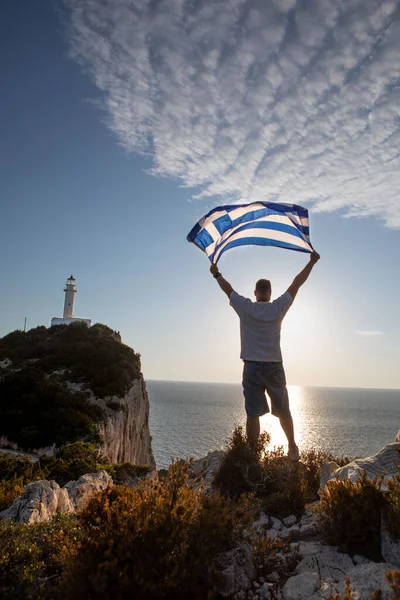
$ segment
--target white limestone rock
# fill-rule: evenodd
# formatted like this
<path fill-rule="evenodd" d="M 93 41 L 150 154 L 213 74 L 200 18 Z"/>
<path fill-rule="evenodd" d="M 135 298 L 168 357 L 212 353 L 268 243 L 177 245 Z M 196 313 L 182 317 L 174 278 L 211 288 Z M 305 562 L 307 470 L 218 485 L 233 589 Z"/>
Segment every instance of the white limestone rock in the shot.
<path fill-rule="evenodd" d="M 329 480 L 332 478 L 332 474 L 338 469 L 341 467 L 334 461 L 330 461 L 328 462 L 323 462 L 321 466 L 320 488 L 324 489 L 327 482 Z"/>
<path fill-rule="evenodd" d="M 337 469 L 331 474 L 328 481 L 336 479 L 343 480 L 348 479 L 354 483 L 358 481 L 363 476 L 364 472 L 371 481 L 376 475 L 385 473 L 381 490 L 387 492 L 387 481 L 393 478 L 393 476 L 398 474 L 398 467 L 400 463 L 400 441 L 385 445 L 376 455 L 361 459 L 357 459 L 344 466 Z"/>
<path fill-rule="evenodd" d="M 0 513 L 0 519 L 22 523 L 36 523 L 50 520 L 58 511 L 66 513 L 70 513 L 74 511 L 74 506 L 68 495 L 68 491 L 60 486 L 54 481 L 41 480 L 26 485 L 21 496 L 15 499 L 12 505 L 7 509 Z"/>
<path fill-rule="evenodd" d="M 318 572 L 323 580 L 330 578 L 334 581 L 340 582 L 345 579 L 346 573 L 354 567 L 353 562 L 349 555 L 339 552 L 336 548 L 327 546 L 321 546 L 320 551 L 315 554 L 308 555 L 297 565 L 296 570 L 297 573 L 313 572 Z"/>
<path fill-rule="evenodd" d="M 274 529 L 278 531 L 282 530 L 283 528 L 283 526 L 282 521 L 275 517 L 271 517 L 272 527 Z"/>
<path fill-rule="evenodd" d="M 268 528 L 271 522 L 270 518 L 262 511 L 261 510 L 259 518 L 252 524 L 252 528 L 259 532 L 263 529 L 264 529 Z"/>
<path fill-rule="evenodd" d="M 194 461 L 190 469 L 189 476 L 189 483 L 192 483 L 197 490 L 201 488 L 205 491 L 211 489 L 214 477 L 221 465 L 225 452 L 216 450 L 218 451 L 209 452 L 204 458 Z"/>
<path fill-rule="evenodd" d="M 383 518 L 381 521 L 381 553 L 385 561 L 394 565 L 398 568 L 400 568 L 400 540 L 393 540 L 389 532 L 386 527 Z"/>
<path fill-rule="evenodd" d="M 391 600 L 393 592 L 387 582 L 385 574 L 387 570 L 392 570 L 396 567 L 387 563 L 377 563 L 371 562 L 368 564 L 361 564 L 348 571 L 346 574 L 351 580 L 351 585 L 355 600 L 371 600 L 371 593 L 380 589 L 382 592 L 381 600 Z M 343 595 L 345 587 L 345 581 L 340 582 L 339 591 Z"/>
<path fill-rule="evenodd" d="M 298 547 L 298 552 L 301 557 L 304 558 L 308 556 L 313 556 L 318 555 L 321 551 L 322 546 L 320 542 L 311 542 L 301 541 Z"/>
<path fill-rule="evenodd" d="M 218 584 L 215 591 L 220 594 L 223 598 L 227 598 L 241 591 L 248 591 L 251 587 L 251 582 L 255 579 L 256 575 L 253 559 L 253 552 L 252 547 L 246 542 L 244 542 L 236 548 L 230 551 L 223 553 L 219 558 L 219 562 L 222 568 Z"/>
<path fill-rule="evenodd" d="M 355 565 L 368 564 L 372 562 L 371 560 L 361 555 L 356 554 L 356 555 L 353 556 L 353 561 Z"/>
<path fill-rule="evenodd" d="M 264 600 L 269 600 L 271 597 L 271 584 L 265 583 L 263 583 L 263 584 L 259 590 L 259 597 Z"/>
<path fill-rule="evenodd" d="M 75 510 L 81 510 L 85 508 L 90 500 L 97 492 L 105 490 L 109 485 L 112 485 L 112 477 L 105 471 L 104 470 L 90 474 L 85 474 L 76 481 L 72 481 L 66 484 L 63 489 L 66 490 Z"/>
<path fill-rule="evenodd" d="M 287 527 L 290 527 L 296 524 L 297 520 L 294 514 L 289 516 L 282 519 L 283 524 Z"/>
<path fill-rule="evenodd" d="M 85 508 L 90 499 L 98 492 L 106 489 L 112 482 L 110 475 L 105 471 L 100 471 L 95 473 L 84 475 L 76 481 L 69 482 L 62 488 L 54 481 L 41 480 L 26 485 L 21 496 L 17 498 L 9 508 L 0 513 L 0 519 L 24 523 L 36 523 L 50 520 L 57 512 L 70 513 Z"/>
<path fill-rule="evenodd" d="M 133 382 L 130 388 L 124 397 L 113 396 L 102 399 L 91 397 L 90 402 L 99 406 L 105 410 L 107 416 L 104 422 L 98 424 L 98 431 L 103 442 L 100 447 L 101 452 L 106 456 L 111 463 L 120 463 L 129 462 L 141 466 L 147 465 L 151 466 L 155 465 L 151 449 L 151 442 L 149 426 L 149 402 L 144 380 L 142 376 Z M 120 410 L 112 410 L 106 406 L 111 403 L 120 406 Z"/>
<path fill-rule="evenodd" d="M 310 600 L 311 596 L 316 592 L 319 586 L 319 578 L 317 573 L 305 572 L 289 578 L 283 588 L 283 600 Z"/>

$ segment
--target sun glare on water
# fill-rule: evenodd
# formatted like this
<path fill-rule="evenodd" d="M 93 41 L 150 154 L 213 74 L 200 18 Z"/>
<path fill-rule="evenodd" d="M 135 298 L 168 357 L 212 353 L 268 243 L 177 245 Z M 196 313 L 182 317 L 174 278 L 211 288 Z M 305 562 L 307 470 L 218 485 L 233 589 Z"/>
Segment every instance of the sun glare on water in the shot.
<path fill-rule="evenodd" d="M 296 442 L 300 445 L 303 437 L 302 422 L 300 418 L 298 418 L 303 398 L 303 390 L 301 386 L 293 385 L 287 385 L 291 411 L 294 423 Z M 261 431 L 267 431 L 271 436 L 271 447 L 278 446 L 282 446 L 287 447 L 287 441 L 285 435 L 277 418 L 268 413 L 260 418 L 260 425 Z"/>

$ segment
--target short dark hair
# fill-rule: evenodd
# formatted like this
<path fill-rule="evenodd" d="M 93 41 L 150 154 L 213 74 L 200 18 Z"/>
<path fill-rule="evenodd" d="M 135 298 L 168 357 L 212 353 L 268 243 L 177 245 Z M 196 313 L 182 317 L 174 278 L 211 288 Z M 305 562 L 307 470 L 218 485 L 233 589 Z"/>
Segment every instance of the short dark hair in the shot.
<path fill-rule="evenodd" d="M 256 282 L 255 291 L 264 294 L 271 292 L 271 284 L 270 280 L 264 279 L 260 279 Z"/>

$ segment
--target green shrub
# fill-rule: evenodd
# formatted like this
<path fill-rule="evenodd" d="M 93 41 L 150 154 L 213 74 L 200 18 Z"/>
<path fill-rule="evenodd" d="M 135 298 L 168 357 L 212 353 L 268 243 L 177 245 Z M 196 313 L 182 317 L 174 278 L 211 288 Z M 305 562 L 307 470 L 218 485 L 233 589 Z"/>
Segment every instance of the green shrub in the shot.
<path fill-rule="evenodd" d="M 336 595 L 331 594 L 329 600 L 355 600 L 355 597 L 352 590 L 350 578 L 346 578 L 345 588 L 345 592 L 343 597 L 342 598 L 340 594 L 334 594 Z"/>
<path fill-rule="evenodd" d="M 99 465 L 98 468 L 107 471 L 112 478 L 114 483 L 118 485 L 126 484 L 130 485 L 137 480 L 146 476 L 152 469 L 148 466 L 141 466 L 135 465 L 131 463 L 122 463 L 120 464 L 109 464 Z"/>
<path fill-rule="evenodd" d="M 392 600 L 400 600 L 400 570 L 395 570 L 397 571 L 387 571 L 386 573 L 386 577 L 391 588 L 393 592 Z"/>
<path fill-rule="evenodd" d="M 67 381 L 78 383 L 101 398 L 108 396 L 124 396 L 134 380 L 140 377 L 140 355 L 122 343 L 114 331 L 104 325 L 97 324 L 90 328 L 81 322 L 67 326 L 62 325 L 49 328 L 39 327 L 26 332 L 15 331 L 0 339 L 0 361 L 8 357 L 12 362 L 12 366 L 4 371 L 0 380 L 0 434 L 5 435 L 24 449 L 46 446 L 56 441 L 57 447 L 66 442 L 89 437 L 93 434 L 93 424 L 105 419 L 104 413 L 100 408 L 89 403 L 87 393 L 79 392 L 71 393 L 66 385 Z M 109 408 L 120 410 L 118 403 L 110 401 Z"/>
<path fill-rule="evenodd" d="M 380 560 L 380 513 L 382 505 L 382 498 L 380 490 L 382 482 L 382 477 L 377 477 L 374 481 L 370 481 L 364 472 L 363 477 L 354 484 L 349 480 L 333 480 L 328 482 L 326 488 L 321 493 L 320 501 L 317 512 L 321 527 L 329 543 L 338 546 L 340 550 L 350 554 L 359 553 L 375 560 Z"/>
<path fill-rule="evenodd" d="M 21 479 L 17 479 L 12 481 L 0 481 L 0 512 L 10 507 L 16 498 L 21 495 L 23 490 Z"/>
<path fill-rule="evenodd" d="M 294 463 L 288 460 L 282 446 L 271 450 L 267 448 L 271 438 L 266 432 L 260 435 L 258 446 L 255 451 L 250 447 L 242 427 L 236 427 L 228 443 L 226 452 L 220 468 L 214 479 L 214 485 L 226 497 L 235 500 L 245 493 L 254 493 L 261 502 L 264 510 L 267 514 L 282 518 L 291 514 L 299 516 L 303 513 L 306 504 L 317 499 L 321 472 L 321 465 L 323 461 L 335 459 L 329 453 L 311 451 L 301 452 L 301 463 Z"/>
<path fill-rule="evenodd" d="M 273 572 L 277 572 L 281 578 L 286 578 L 292 573 L 298 561 L 298 554 L 292 550 L 289 542 L 278 537 L 274 538 L 270 537 L 265 534 L 259 534 L 253 537 L 254 564 L 257 572 L 258 577 L 264 577 Z"/>
<path fill-rule="evenodd" d="M 0 432 L 15 442 L 22 448 L 27 449 L 47 446 L 55 442 L 58 447 L 67 441 L 72 441 L 91 434 L 92 423 L 103 420 L 103 412 L 99 407 L 89 403 L 85 393 L 70 393 L 67 388 L 61 386 L 56 382 L 46 378 L 45 371 L 36 364 L 27 366 L 19 371 L 8 372 L 0 383 Z"/>
<path fill-rule="evenodd" d="M 88 473 L 92 473 L 99 470 L 99 465 L 100 459 L 98 449 L 92 444 L 85 442 L 80 441 L 69 444 L 67 444 L 57 452 L 55 456 L 49 457 L 45 456 L 40 458 L 40 463 L 42 471 L 46 479 L 55 480 L 61 487 L 70 481 L 76 480 L 83 475 Z"/>
<path fill-rule="evenodd" d="M 41 478 L 41 470 L 39 465 L 27 457 L 6 453 L 0 452 L 0 481 L 12 481 L 16 479 L 20 480 L 23 485 L 30 482 Z"/>
<path fill-rule="evenodd" d="M 385 496 L 384 518 L 388 529 L 393 539 L 400 540 L 400 475 L 397 475 L 387 482 L 388 492 Z"/>
<path fill-rule="evenodd" d="M 264 474 L 260 461 L 270 441 L 270 435 L 266 432 L 262 433 L 259 438 L 257 448 L 253 449 L 249 443 L 242 427 L 236 427 L 228 441 L 228 445 L 220 467 L 214 478 L 214 486 L 225 496 L 234 501 L 238 499 L 242 494 L 251 493 L 255 493 L 261 496 L 269 482 L 264 480 Z"/>
<path fill-rule="evenodd" d="M 58 582 L 63 564 L 67 559 L 74 546 L 79 542 L 80 531 L 74 516 L 58 515 L 49 523 L 31 524 L 18 524 L 0 521 L 0 597 L 9 600 L 35 600 L 54 599 L 60 597 Z"/>
<path fill-rule="evenodd" d="M 219 553 L 232 547 L 242 528 L 250 524 L 246 504 L 241 509 L 218 495 L 206 496 L 196 491 L 188 483 L 188 464 L 172 464 L 167 477 L 162 482 L 145 480 L 136 490 L 117 486 L 94 498 L 81 515 L 82 541 L 74 557 L 69 560 L 65 569 L 62 585 L 66 598 L 75 600 L 93 598 L 100 600 L 112 597 L 116 600 L 131 597 L 148 600 L 164 598 L 178 600 L 182 599 L 205 600 L 212 589 L 217 569 L 217 557 Z"/>

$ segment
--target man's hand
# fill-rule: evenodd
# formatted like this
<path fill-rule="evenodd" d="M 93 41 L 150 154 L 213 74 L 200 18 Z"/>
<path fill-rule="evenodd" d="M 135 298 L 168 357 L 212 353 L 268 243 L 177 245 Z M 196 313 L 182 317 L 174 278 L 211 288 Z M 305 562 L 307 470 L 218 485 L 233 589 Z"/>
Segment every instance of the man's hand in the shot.
<path fill-rule="evenodd" d="M 314 265 L 320 258 L 320 255 L 314 250 L 313 251 L 310 255 L 310 263 L 311 261 Z"/>
<path fill-rule="evenodd" d="M 233 289 L 229 282 L 228 282 L 223 278 L 221 274 L 219 274 L 219 275 L 216 279 L 221 289 L 225 292 L 228 297 L 229 298 L 231 297 L 230 296 L 233 291 Z M 212 263 L 210 267 L 210 271 L 212 275 L 213 275 L 220 272 L 216 264 Z"/>
<path fill-rule="evenodd" d="M 218 272 L 218 268 L 216 264 L 212 263 L 210 267 L 210 271 L 213 275 L 217 273 Z"/>

